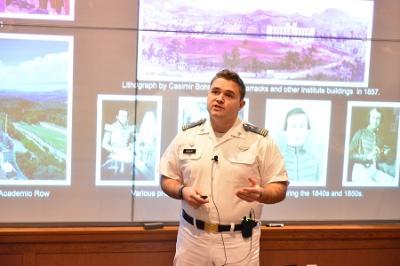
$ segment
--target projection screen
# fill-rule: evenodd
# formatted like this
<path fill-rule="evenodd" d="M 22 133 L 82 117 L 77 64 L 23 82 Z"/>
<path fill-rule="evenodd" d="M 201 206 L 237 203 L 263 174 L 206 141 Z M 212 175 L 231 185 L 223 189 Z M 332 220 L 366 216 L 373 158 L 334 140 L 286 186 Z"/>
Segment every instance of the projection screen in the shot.
<path fill-rule="evenodd" d="M 161 156 L 169 143 L 185 124 L 207 117 L 206 98 L 210 81 L 217 71 L 227 68 L 238 72 L 246 84 L 245 106 L 239 114 L 240 118 L 267 130 L 277 143 L 284 157 L 290 180 L 286 200 L 278 204 L 264 206 L 262 221 L 303 222 L 391 222 L 400 220 L 399 200 L 400 142 L 399 138 L 400 86 L 400 2 L 396 0 L 310 1 L 301 0 L 261 1 L 155 0 L 81 1 L 60 1 L 12 1 L 0 1 L 0 206 L 4 211 L 0 215 L 1 224 L 78 223 L 140 224 L 149 221 L 175 223 L 179 220 L 180 202 L 165 195 L 160 188 L 157 167 Z"/>

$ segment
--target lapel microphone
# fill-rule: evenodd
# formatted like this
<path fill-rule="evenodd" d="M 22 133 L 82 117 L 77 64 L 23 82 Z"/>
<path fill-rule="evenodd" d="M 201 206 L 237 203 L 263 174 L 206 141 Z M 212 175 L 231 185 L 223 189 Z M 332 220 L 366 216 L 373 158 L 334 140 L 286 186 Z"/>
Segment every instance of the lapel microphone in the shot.
<path fill-rule="evenodd" d="M 216 161 L 214 162 L 218 162 L 218 156 L 216 155 L 215 154 L 211 160 Z"/>

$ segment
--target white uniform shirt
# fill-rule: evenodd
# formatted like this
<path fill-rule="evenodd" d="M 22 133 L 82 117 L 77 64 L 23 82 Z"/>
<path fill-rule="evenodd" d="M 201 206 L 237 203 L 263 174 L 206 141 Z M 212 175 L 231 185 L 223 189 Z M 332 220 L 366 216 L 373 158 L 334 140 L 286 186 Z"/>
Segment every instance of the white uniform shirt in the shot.
<path fill-rule="evenodd" d="M 243 122 L 238 119 L 235 124 L 222 138 L 216 139 L 214 132 L 209 121 L 181 132 L 175 137 L 162 156 L 159 167 L 160 174 L 180 181 L 186 186 L 193 186 L 203 195 L 207 195 L 210 202 L 197 209 L 193 208 L 183 200 L 181 205 L 189 215 L 207 222 L 225 224 L 238 223 L 253 210 L 256 220 L 260 218 L 263 204 L 258 202 L 250 203 L 238 198 L 235 194 L 238 189 L 250 186 L 249 177 L 255 178 L 261 186 L 271 182 L 287 181 L 288 179 L 283 158 L 277 146 L 270 136 L 265 136 L 243 129 Z M 212 160 L 214 156 L 218 156 L 218 161 Z"/>

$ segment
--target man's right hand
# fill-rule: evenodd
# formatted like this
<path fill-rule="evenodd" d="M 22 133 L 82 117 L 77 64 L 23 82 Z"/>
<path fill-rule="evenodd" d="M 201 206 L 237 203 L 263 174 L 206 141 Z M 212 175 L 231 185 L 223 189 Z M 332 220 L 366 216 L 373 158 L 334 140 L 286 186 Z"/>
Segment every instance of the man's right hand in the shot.
<path fill-rule="evenodd" d="M 207 198 L 205 199 L 202 198 L 202 194 L 200 193 L 192 187 L 184 187 L 182 191 L 183 200 L 184 200 L 191 206 L 196 209 L 203 205 L 207 203 L 209 203 L 209 201 Z"/>

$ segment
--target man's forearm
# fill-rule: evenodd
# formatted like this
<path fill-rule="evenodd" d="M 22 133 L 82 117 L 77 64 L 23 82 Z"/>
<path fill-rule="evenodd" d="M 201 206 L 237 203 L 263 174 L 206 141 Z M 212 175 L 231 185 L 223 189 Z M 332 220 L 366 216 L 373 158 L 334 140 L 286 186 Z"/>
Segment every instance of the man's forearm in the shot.
<path fill-rule="evenodd" d="M 162 175 L 161 177 L 160 184 L 163 191 L 165 193 L 169 196 L 175 199 L 183 199 L 181 198 L 182 194 L 182 190 L 180 191 L 181 188 L 183 184 L 179 181 Z"/>
<path fill-rule="evenodd" d="M 277 203 L 285 199 L 288 183 L 286 182 L 276 182 L 272 183 L 269 183 L 265 185 L 258 201 L 265 204 L 272 204 Z"/>

